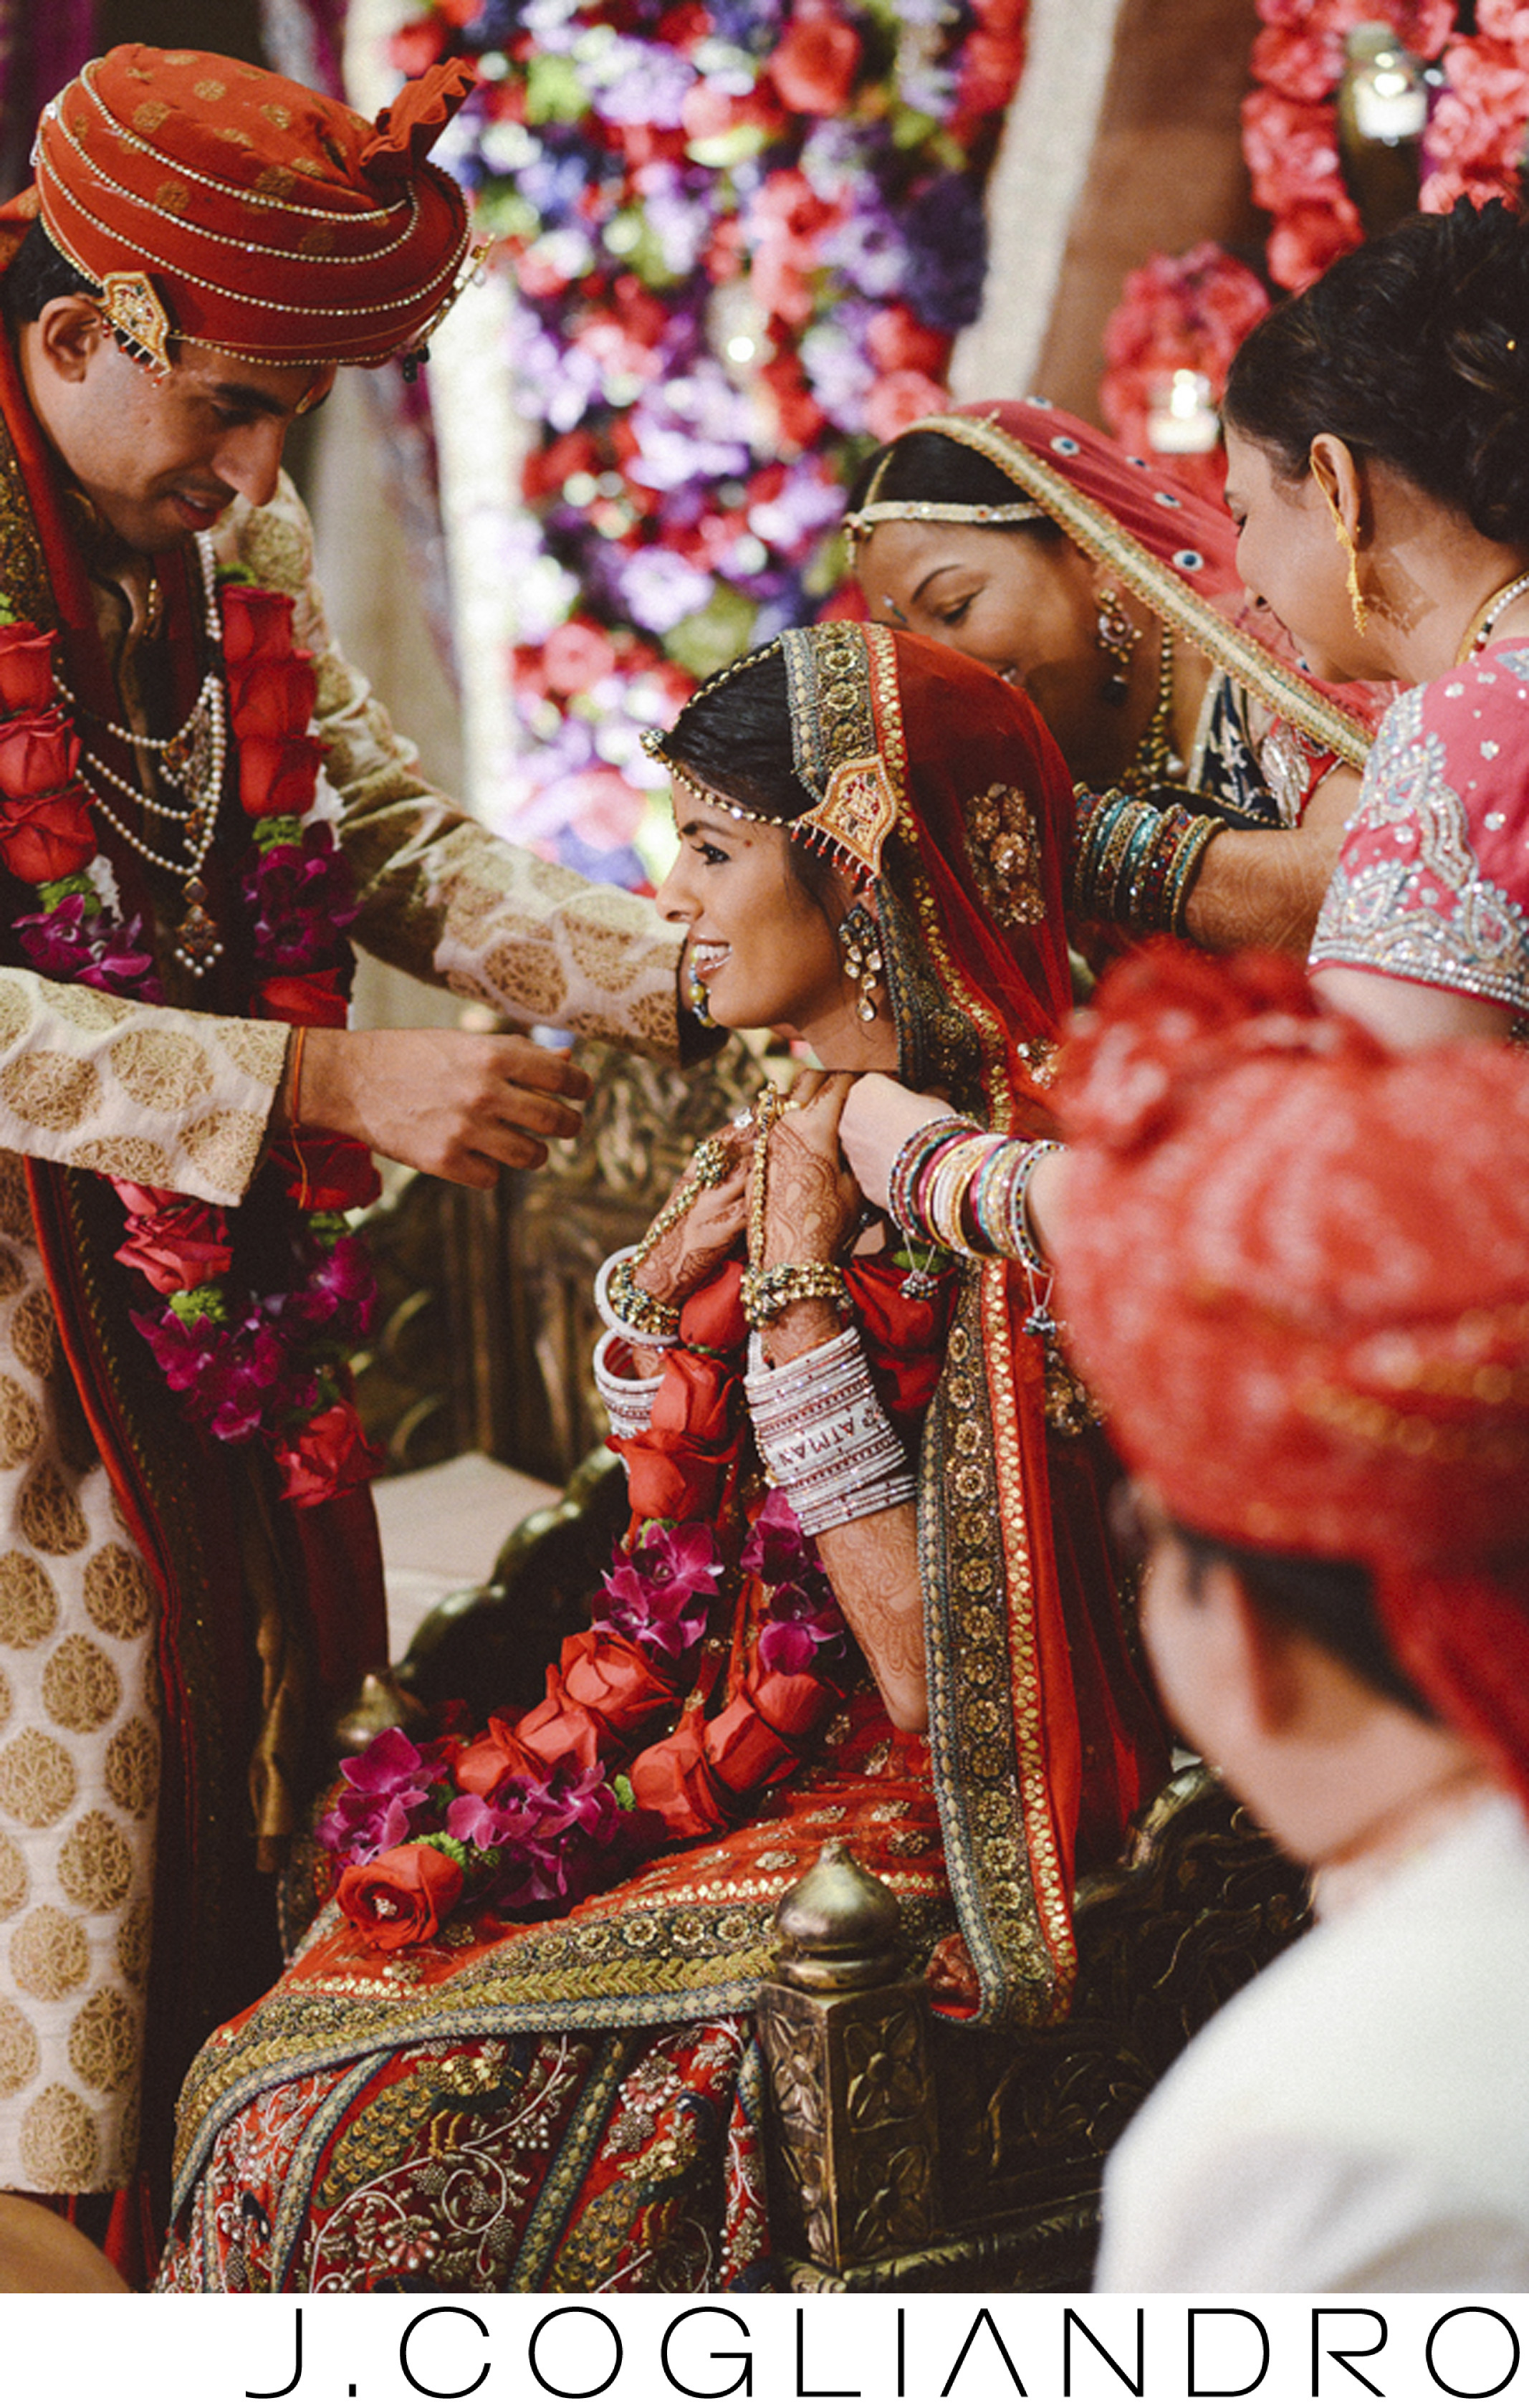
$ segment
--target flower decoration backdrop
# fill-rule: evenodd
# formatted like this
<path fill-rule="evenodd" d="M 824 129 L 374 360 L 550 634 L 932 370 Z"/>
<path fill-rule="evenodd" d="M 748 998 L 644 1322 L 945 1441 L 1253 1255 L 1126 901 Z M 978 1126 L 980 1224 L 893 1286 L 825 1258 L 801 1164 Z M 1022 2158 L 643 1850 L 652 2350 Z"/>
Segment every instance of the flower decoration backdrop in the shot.
<path fill-rule="evenodd" d="M 488 272 L 513 281 L 508 346 L 521 415 L 535 427 L 523 488 L 530 510 L 506 535 L 520 639 L 507 664 L 520 743 L 495 813 L 504 829 L 594 876 L 640 883 L 665 849 L 656 802 L 664 776 L 639 750 L 644 728 L 669 722 L 695 681 L 753 642 L 814 614 L 835 584 L 842 488 L 853 455 L 947 398 L 943 380 L 954 334 L 979 314 L 985 263 L 982 179 L 1023 59 L 1025 0 L 434 0 L 393 36 L 394 66 L 415 74 L 439 57 L 469 57 L 480 82 L 435 155 L 473 192 L 479 232 L 493 240 Z"/>
<path fill-rule="evenodd" d="M 1522 202 L 1522 170 L 1529 127 L 1529 7 L 1521 0 L 1479 0 L 1470 7 L 1450 0 L 1257 0 L 1261 27 L 1250 56 L 1250 89 L 1243 108 L 1243 145 L 1255 200 L 1272 218 L 1265 266 L 1270 287 L 1299 292 L 1365 237 L 1365 226 L 1344 179 L 1338 142 L 1338 95 L 1349 34 L 1361 23 L 1385 23 L 1427 68 L 1432 97 L 1422 149 L 1422 208 L 1446 211 L 1459 196 Z M 1166 366 L 1191 366 L 1207 377 L 1217 401 L 1236 346 L 1268 303 L 1249 266 L 1208 243 L 1179 260 L 1156 255 L 1132 277 L 1107 335 L 1108 370 L 1100 395 L 1107 423 L 1134 448 L 1144 448 L 1149 392 Z M 1217 488 L 1220 454 L 1175 466 L 1211 493 Z"/>

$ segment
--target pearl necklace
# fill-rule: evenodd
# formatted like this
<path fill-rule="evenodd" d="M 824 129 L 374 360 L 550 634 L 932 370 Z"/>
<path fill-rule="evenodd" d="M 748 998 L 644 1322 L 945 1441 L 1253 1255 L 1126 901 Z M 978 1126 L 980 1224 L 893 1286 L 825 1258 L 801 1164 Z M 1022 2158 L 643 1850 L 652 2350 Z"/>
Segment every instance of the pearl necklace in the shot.
<path fill-rule="evenodd" d="M 1456 654 L 1456 666 L 1463 665 L 1487 646 L 1498 620 L 1529 588 L 1529 571 L 1525 571 L 1495 591 L 1488 599 L 1473 622 Z"/>
<path fill-rule="evenodd" d="M 148 863 L 182 882 L 186 911 L 176 930 L 175 958 L 198 980 L 225 951 L 215 923 L 206 909 L 207 890 L 201 873 L 215 835 L 227 756 L 226 696 L 221 673 L 222 628 L 217 591 L 215 560 L 210 536 L 199 532 L 194 539 L 203 585 L 206 634 L 215 660 L 205 675 L 190 714 L 172 737 L 155 739 L 85 709 L 55 667 L 54 688 L 78 720 L 87 720 L 131 751 L 139 748 L 157 756 L 164 778 L 187 797 L 184 809 L 153 799 L 81 745 L 80 766 L 97 810 L 121 839 Z M 145 841 L 108 805 L 100 781 L 110 785 L 145 813 L 179 826 L 182 857 L 177 861 Z"/>

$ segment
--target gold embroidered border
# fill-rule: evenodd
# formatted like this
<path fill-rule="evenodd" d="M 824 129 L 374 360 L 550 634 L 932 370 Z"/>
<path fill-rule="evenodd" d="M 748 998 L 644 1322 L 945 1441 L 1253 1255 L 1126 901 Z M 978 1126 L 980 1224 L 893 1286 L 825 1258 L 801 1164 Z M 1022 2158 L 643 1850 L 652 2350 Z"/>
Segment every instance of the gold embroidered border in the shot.
<path fill-rule="evenodd" d="M 415 1966 L 389 1968 L 392 1978 L 285 1977 L 237 2031 L 214 2034 L 188 2073 L 179 2107 L 175 2211 L 178 2214 L 221 2128 L 259 2091 L 333 2065 L 431 2040 L 556 2030 L 624 2029 L 750 2011 L 773 1964 L 779 1883 L 761 1878 L 754 1899 L 729 1898 L 707 1907 L 693 1899 L 622 1902 L 608 1916 L 523 1927 L 447 1980 L 422 1993 L 406 1978 Z M 881 1868 L 903 1904 L 905 1940 L 917 1953 L 950 1930 L 950 1904 L 943 1868 Z"/>
<path fill-rule="evenodd" d="M 0 594 L 21 620 L 30 621 L 46 629 L 59 624 L 43 548 L 8 425 L 0 412 Z"/>
<path fill-rule="evenodd" d="M 1353 767 L 1364 767 L 1372 739 L 1359 721 L 1311 687 L 1249 632 L 1236 626 L 1020 438 L 981 421 L 942 414 L 918 421 L 908 431 L 933 431 L 985 455 L 1028 493 L 1081 548 L 1114 570 L 1150 608 L 1182 632 L 1196 647 L 1320 744 Z"/>

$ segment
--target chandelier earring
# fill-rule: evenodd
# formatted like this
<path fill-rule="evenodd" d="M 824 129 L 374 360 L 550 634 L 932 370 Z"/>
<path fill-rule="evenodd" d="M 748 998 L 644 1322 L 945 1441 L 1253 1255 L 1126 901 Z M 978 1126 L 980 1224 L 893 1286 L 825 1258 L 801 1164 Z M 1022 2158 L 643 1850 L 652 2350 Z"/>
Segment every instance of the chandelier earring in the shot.
<path fill-rule="evenodd" d="M 1358 561 L 1355 541 L 1343 517 L 1335 495 L 1319 480 L 1319 485 L 1333 519 L 1336 538 L 1347 557 L 1347 588 L 1355 631 L 1361 638 L 1366 633 L 1369 611 L 1359 582 Z"/>
<path fill-rule="evenodd" d="M 859 1019 L 869 1024 L 879 1013 L 874 992 L 884 969 L 879 935 L 875 919 L 863 902 L 853 903 L 836 930 L 845 973 L 860 989 L 856 1009 Z"/>
<path fill-rule="evenodd" d="M 1101 700 L 1118 708 L 1129 698 L 1131 664 L 1141 634 L 1125 610 L 1118 592 L 1107 587 L 1097 597 L 1096 646 L 1112 665 L 1101 689 Z"/>

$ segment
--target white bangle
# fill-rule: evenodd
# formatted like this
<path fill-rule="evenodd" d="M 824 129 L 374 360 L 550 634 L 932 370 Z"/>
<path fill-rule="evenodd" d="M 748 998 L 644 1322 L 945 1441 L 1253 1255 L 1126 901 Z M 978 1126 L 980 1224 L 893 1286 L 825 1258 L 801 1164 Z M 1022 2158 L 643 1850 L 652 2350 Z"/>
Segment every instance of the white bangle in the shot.
<path fill-rule="evenodd" d="M 616 1312 L 609 1300 L 608 1290 L 611 1278 L 618 1267 L 636 1256 L 638 1247 L 630 1246 L 618 1250 L 605 1259 L 595 1276 L 593 1290 L 595 1309 L 607 1330 L 624 1339 L 629 1344 L 663 1351 L 678 1342 L 676 1337 L 642 1329 L 625 1320 Z"/>
<path fill-rule="evenodd" d="M 916 1493 L 904 1445 L 878 1398 L 857 1329 L 852 1326 L 781 1368 L 766 1369 L 753 1350 L 745 1386 L 759 1453 L 772 1483 L 785 1490 L 804 1531 L 809 1535 L 911 1500 Z"/>
<path fill-rule="evenodd" d="M 650 1426 L 653 1405 L 663 1379 L 663 1373 L 641 1378 L 628 1378 L 609 1369 L 608 1351 L 615 1342 L 627 1343 L 616 1330 L 607 1330 L 596 1343 L 593 1359 L 596 1388 L 607 1413 L 612 1436 L 625 1440 L 638 1437 Z"/>

